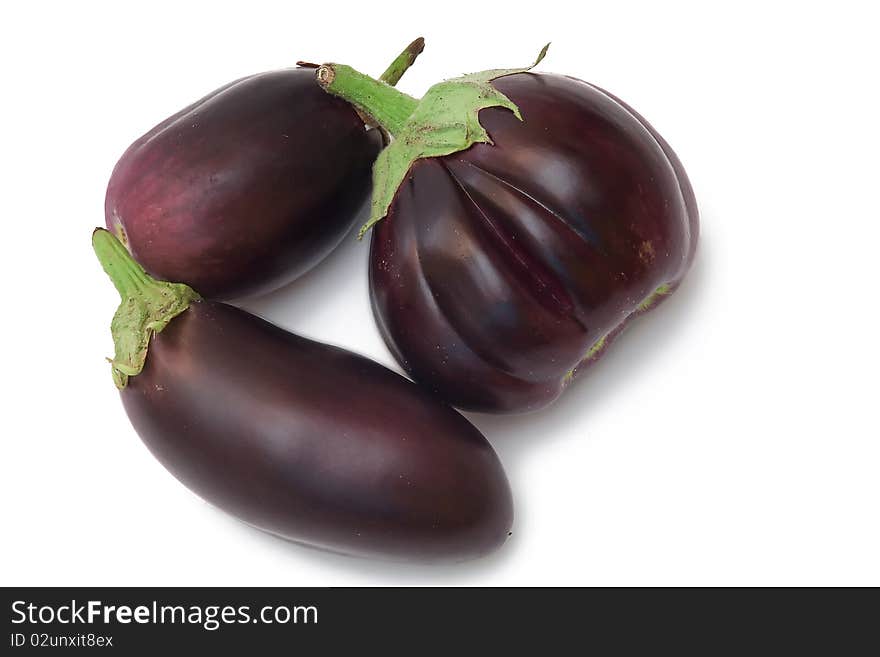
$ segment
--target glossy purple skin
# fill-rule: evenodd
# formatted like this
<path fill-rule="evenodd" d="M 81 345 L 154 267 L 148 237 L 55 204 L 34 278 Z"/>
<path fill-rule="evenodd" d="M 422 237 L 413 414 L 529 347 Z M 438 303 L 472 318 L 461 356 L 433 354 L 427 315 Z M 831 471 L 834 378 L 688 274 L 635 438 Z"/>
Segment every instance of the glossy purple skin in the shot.
<path fill-rule="evenodd" d="M 660 285 L 675 288 L 691 264 L 698 236 L 698 213 L 694 194 L 680 161 L 653 128 L 623 102 L 588 83 L 562 76 L 526 73 L 501 78 L 492 83 L 520 107 L 524 123 L 504 108 L 483 109 L 479 117 L 496 145 L 480 144 L 446 157 L 416 161 L 398 192 L 387 216 L 373 228 L 370 281 L 373 310 L 382 335 L 396 358 L 415 380 L 455 406 L 486 412 L 522 412 L 541 408 L 557 398 L 582 366 L 595 360 L 603 350 L 590 350 L 605 335 L 605 347 Z"/>
<path fill-rule="evenodd" d="M 322 260 L 348 234 L 371 190 L 371 166 L 382 144 L 377 130 L 368 131 L 350 105 L 321 91 L 311 69 L 288 69 L 254 75 L 224 86 L 156 126 L 130 146 L 115 167 L 105 196 L 106 227 L 120 236 L 119 225 L 124 229 L 124 243 L 149 273 L 160 279 L 187 283 L 207 298 L 226 299 L 270 291 L 296 278 Z"/>
<path fill-rule="evenodd" d="M 180 481 L 214 505 L 259 528 L 292 540 L 350 554 L 421 560 L 464 560 L 489 552 L 506 541 L 512 521 L 511 493 L 499 460 L 480 432 L 456 411 L 432 398 L 427 392 L 383 366 L 356 354 L 297 336 L 232 306 L 208 301 L 195 303 L 151 340 L 144 370 L 132 378 L 120 394 L 131 422 L 149 449 Z"/>

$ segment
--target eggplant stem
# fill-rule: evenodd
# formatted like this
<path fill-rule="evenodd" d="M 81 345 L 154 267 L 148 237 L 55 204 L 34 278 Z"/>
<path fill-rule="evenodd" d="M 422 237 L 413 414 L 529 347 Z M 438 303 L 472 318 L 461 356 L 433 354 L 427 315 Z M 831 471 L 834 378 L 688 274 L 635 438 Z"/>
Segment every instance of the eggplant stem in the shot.
<path fill-rule="evenodd" d="M 151 284 L 155 284 L 158 282 L 148 275 L 141 265 L 136 262 L 116 236 L 102 228 L 96 228 L 92 237 L 93 247 L 102 266 L 119 293 L 122 299 L 138 294 L 144 294 Z"/>
<path fill-rule="evenodd" d="M 421 159 L 446 156 L 465 150 L 478 143 L 494 145 L 492 138 L 480 122 L 480 110 L 492 107 L 504 108 L 511 111 L 518 120 L 524 120 L 516 103 L 491 84 L 496 79 L 529 71 L 542 61 L 549 49 L 549 42 L 540 51 L 534 62 L 526 67 L 488 70 L 469 74 L 433 85 L 421 99 L 415 99 L 394 89 L 380 80 L 373 79 L 345 65 L 331 63 L 320 66 L 315 73 L 319 85 L 327 92 L 348 102 L 363 116 L 372 117 L 385 134 L 394 138 L 379 154 L 373 165 L 373 188 L 370 217 L 358 234 L 359 240 L 369 228 L 386 216 L 399 187 L 415 161 Z"/>
<path fill-rule="evenodd" d="M 389 85 L 395 86 L 402 76 L 415 61 L 418 56 L 423 52 L 425 45 L 424 37 L 419 37 L 408 45 L 388 67 L 379 79 Z"/>
<path fill-rule="evenodd" d="M 377 125 L 393 135 L 402 129 L 410 115 L 414 112 L 418 104 L 418 100 L 395 89 L 384 81 L 374 79 L 346 65 L 327 63 L 320 66 L 316 71 L 316 78 L 320 86 L 331 95 L 337 96 L 348 102 Z"/>
<path fill-rule="evenodd" d="M 148 274 L 134 259 L 114 234 L 102 228 L 98 228 L 93 232 L 92 244 L 98 260 L 120 294 L 121 302 L 110 325 L 115 347 L 115 355 L 111 362 L 113 379 L 119 389 L 126 387 L 129 377 L 137 375 L 144 367 L 150 339 L 154 334 L 162 331 L 172 319 L 187 309 L 192 302 L 200 300 L 200 296 L 187 285 L 156 280 Z"/>
<path fill-rule="evenodd" d="M 352 96 L 353 90 L 342 89 L 340 93 L 335 93 L 329 87 L 336 77 L 336 64 L 317 65 L 306 62 L 298 62 L 298 65 L 316 69 L 316 78 L 321 86 L 327 91 L 342 98 L 351 104 L 361 119 L 368 127 L 379 128 L 383 135 L 383 142 L 387 145 L 390 140 L 390 127 L 382 122 L 389 120 L 381 110 L 373 107 L 374 101 L 370 98 L 362 96 L 359 102 Z M 377 86 L 383 84 L 389 89 L 395 85 L 423 51 L 425 43 L 423 37 L 418 37 L 409 44 L 395 59 L 388 67 L 378 80 L 373 79 L 358 73 L 363 79 L 358 82 L 361 87 L 366 86 L 368 80 Z M 390 99 L 382 102 L 394 104 Z"/>

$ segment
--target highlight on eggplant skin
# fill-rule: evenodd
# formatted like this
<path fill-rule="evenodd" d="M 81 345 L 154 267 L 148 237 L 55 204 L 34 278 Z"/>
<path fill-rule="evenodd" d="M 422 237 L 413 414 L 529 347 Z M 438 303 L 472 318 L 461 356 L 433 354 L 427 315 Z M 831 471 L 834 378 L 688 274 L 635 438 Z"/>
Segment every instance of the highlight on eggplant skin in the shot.
<path fill-rule="evenodd" d="M 517 105 L 523 120 L 504 107 L 483 109 L 478 116 L 494 143 L 480 143 L 450 155 L 415 161 L 395 195 L 386 217 L 371 228 L 370 293 L 376 323 L 392 354 L 412 378 L 455 407 L 493 413 L 529 412 L 546 406 L 559 397 L 577 375 L 598 359 L 633 317 L 653 308 L 675 290 L 693 261 L 699 230 L 697 205 L 691 185 L 678 157 L 652 126 L 621 100 L 594 86 L 567 76 L 529 72 L 498 78 L 491 84 Z"/>
<path fill-rule="evenodd" d="M 200 299 L 189 287 L 156 281 L 147 275 L 110 233 L 99 228 L 93 237 L 96 253 L 124 299 L 112 324 L 117 350 L 112 366 L 128 373 L 116 379 L 126 412 L 145 445 L 176 478 L 207 501 L 254 526 L 287 539 L 353 555 L 424 561 L 463 560 L 478 557 L 498 548 L 509 536 L 513 516 L 511 492 L 499 459 L 482 434 L 459 413 L 403 377 L 365 357 L 295 335 L 231 305 Z M 156 328 L 155 316 L 136 307 L 138 302 L 153 303 L 152 310 L 161 315 L 175 296 L 181 301 L 165 326 Z M 138 342 L 128 339 L 140 326 L 149 337 L 144 360 Z"/>

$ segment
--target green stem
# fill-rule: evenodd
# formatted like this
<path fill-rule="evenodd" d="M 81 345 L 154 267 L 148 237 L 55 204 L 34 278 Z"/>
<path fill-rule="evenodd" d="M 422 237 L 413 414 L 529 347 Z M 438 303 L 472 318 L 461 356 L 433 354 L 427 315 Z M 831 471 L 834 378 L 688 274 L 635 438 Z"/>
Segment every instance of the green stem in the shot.
<path fill-rule="evenodd" d="M 111 362 L 114 381 L 119 389 L 126 387 L 129 377 L 139 374 L 144 366 L 151 336 L 163 330 L 172 319 L 187 309 L 192 302 L 200 299 L 199 295 L 186 285 L 159 281 L 148 275 L 113 234 L 104 229 L 98 228 L 93 232 L 92 245 L 98 259 L 120 295 L 121 301 L 111 324 L 111 331 L 115 346 L 115 355 Z"/>
<path fill-rule="evenodd" d="M 316 74 L 318 82 L 324 90 L 345 100 L 372 119 L 381 127 L 393 135 L 400 131 L 417 106 L 419 101 L 395 89 L 384 82 L 372 78 L 355 70 L 350 66 L 338 64 L 323 64 L 317 69 Z"/>
<path fill-rule="evenodd" d="M 158 282 L 147 274 L 143 268 L 136 262 L 118 239 L 111 233 L 104 229 L 95 229 L 92 239 L 93 247 L 100 263 L 119 293 L 122 299 L 137 295 L 149 295 Z"/>
<path fill-rule="evenodd" d="M 477 143 L 493 144 L 491 137 L 480 122 L 480 110 L 492 107 L 506 108 L 521 122 L 523 118 L 517 105 L 491 83 L 498 78 L 529 72 L 544 58 L 550 44 L 546 44 L 532 65 L 519 68 L 495 69 L 470 74 L 433 85 L 420 100 L 408 96 L 345 65 L 325 64 L 317 68 L 316 75 L 319 85 L 327 92 L 348 102 L 363 116 L 374 119 L 386 135 L 394 137 L 378 155 L 373 166 L 373 190 L 369 221 L 360 229 L 359 238 L 373 225 L 386 216 L 398 190 L 415 161 L 421 159 L 447 156 L 467 149 Z"/>
<path fill-rule="evenodd" d="M 415 60 L 423 51 L 425 45 L 424 38 L 420 37 L 409 44 L 404 50 L 388 67 L 379 79 L 387 84 L 394 87 Z"/>

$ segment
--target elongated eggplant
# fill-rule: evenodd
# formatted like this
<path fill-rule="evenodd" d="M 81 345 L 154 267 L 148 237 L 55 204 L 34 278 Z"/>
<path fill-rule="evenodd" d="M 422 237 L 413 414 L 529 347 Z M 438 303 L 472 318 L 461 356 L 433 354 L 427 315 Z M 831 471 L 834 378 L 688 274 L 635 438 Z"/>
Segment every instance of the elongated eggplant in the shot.
<path fill-rule="evenodd" d="M 93 237 L 95 252 L 123 298 L 112 325 L 116 352 L 111 369 L 132 424 L 154 456 L 185 485 L 216 506 L 261 529 L 295 541 L 350 554 L 420 560 L 463 559 L 480 556 L 504 543 L 512 522 L 511 494 L 501 464 L 487 441 L 465 418 L 399 375 L 370 360 L 344 350 L 299 337 L 230 305 L 204 300 L 186 285 L 160 282 L 147 275 L 110 232 L 98 228 Z"/>
<path fill-rule="evenodd" d="M 364 93 L 371 81 L 348 67 L 328 64 L 317 76 L 324 87 L 377 118 L 397 139 L 376 160 L 371 225 L 386 217 L 373 229 L 370 270 L 371 299 L 378 326 L 392 353 L 412 377 L 455 406 L 489 412 L 516 412 L 537 409 L 555 400 L 585 366 L 597 360 L 633 317 L 650 309 L 675 290 L 693 260 L 698 234 L 698 213 L 695 196 L 681 163 L 664 139 L 634 110 L 612 95 L 588 83 L 565 76 L 532 73 L 527 69 L 490 70 L 435 85 L 420 102 L 383 87 L 381 97 Z"/>
<path fill-rule="evenodd" d="M 382 146 L 379 131 L 365 129 L 364 120 L 346 103 L 321 92 L 309 67 L 254 74 L 223 86 L 157 125 L 129 147 L 114 168 L 105 197 L 106 226 L 119 237 L 147 271 L 161 279 L 186 282 L 208 298 L 226 299 L 270 291 L 296 278 L 326 257 L 351 229 L 368 195 L 370 166 Z M 424 41 L 417 39 L 395 61 L 382 78 L 394 84 L 421 50 Z"/>

